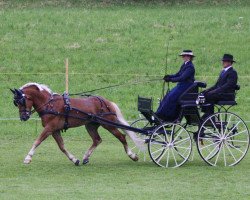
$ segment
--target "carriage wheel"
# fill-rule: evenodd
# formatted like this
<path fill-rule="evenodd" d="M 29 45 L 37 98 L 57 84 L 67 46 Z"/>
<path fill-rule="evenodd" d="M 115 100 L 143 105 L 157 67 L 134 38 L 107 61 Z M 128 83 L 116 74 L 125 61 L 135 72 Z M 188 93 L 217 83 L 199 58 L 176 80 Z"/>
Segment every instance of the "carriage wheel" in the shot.
<path fill-rule="evenodd" d="M 243 159 L 247 152 L 249 147 L 250 139 L 249 135 L 249 131 L 244 121 L 240 117 L 233 113 L 227 112 L 220 112 L 212 115 L 207 118 L 202 124 L 199 130 L 197 144 L 198 151 L 203 160 L 207 163 L 212 166 L 233 166 L 239 163 Z"/>
<path fill-rule="evenodd" d="M 150 137 L 148 145 L 148 148 L 150 156 L 154 163 L 158 165 L 159 166 L 168 168 L 170 167 L 175 168 L 180 166 L 184 164 L 188 159 L 192 151 L 192 140 L 189 134 L 186 130 L 185 128 L 178 124 L 164 124 L 159 126 L 158 126 Z"/>
<path fill-rule="evenodd" d="M 147 119 L 143 118 L 139 118 L 141 119 L 138 119 L 132 123 L 131 122 L 131 127 L 139 128 L 142 129 L 146 127 L 149 127 L 150 125 L 150 124 Z M 134 145 L 131 149 L 132 150 L 134 150 L 136 154 L 140 157 L 144 156 L 143 157 L 144 162 L 145 162 L 147 157 L 147 153 L 145 150 L 144 152 L 137 148 L 138 147 Z M 141 139 L 146 141 L 147 139 L 148 141 L 149 136 L 138 133 L 136 133 L 137 137 L 141 138 Z"/>

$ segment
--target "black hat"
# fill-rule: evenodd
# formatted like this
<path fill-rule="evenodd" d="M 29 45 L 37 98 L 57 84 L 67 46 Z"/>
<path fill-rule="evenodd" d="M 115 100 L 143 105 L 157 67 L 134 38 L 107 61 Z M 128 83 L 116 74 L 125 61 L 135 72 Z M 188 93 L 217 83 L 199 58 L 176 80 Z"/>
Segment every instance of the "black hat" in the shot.
<path fill-rule="evenodd" d="M 233 57 L 233 55 L 229 54 L 224 54 L 223 59 L 222 57 L 222 61 L 228 61 L 234 63 L 232 62 L 236 62 Z"/>
<path fill-rule="evenodd" d="M 192 51 L 193 50 L 182 50 L 184 51 L 180 54 L 179 55 L 179 56 L 183 56 L 188 55 L 188 56 L 195 57 L 195 56 Z"/>

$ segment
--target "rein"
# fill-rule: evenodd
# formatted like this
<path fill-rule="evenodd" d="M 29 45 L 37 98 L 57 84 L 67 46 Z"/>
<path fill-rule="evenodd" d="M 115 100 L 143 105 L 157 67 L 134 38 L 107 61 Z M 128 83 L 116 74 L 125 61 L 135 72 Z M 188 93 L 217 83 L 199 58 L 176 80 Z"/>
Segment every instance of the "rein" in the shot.
<path fill-rule="evenodd" d="M 39 110 L 40 109 L 44 106 L 48 105 L 48 104 L 54 100 L 53 95 L 54 94 L 51 94 L 50 99 L 45 103 L 40 106 L 36 109 L 35 108 L 30 111 L 31 115 L 35 113 L 35 112 L 40 113 Z M 42 110 L 41 112 L 43 112 Z"/>
<path fill-rule="evenodd" d="M 156 81 L 162 80 L 162 78 L 158 78 L 156 79 L 152 79 L 150 80 L 137 82 L 127 83 L 124 82 L 124 83 L 112 85 L 104 87 L 98 88 L 91 90 L 85 91 L 78 93 L 72 93 L 68 95 L 70 96 L 78 95 L 83 96 L 87 96 L 86 94 L 92 93 L 93 92 L 107 89 L 112 88 L 131 85 L 136 85 L 144 83 L 148 83 Z"/>

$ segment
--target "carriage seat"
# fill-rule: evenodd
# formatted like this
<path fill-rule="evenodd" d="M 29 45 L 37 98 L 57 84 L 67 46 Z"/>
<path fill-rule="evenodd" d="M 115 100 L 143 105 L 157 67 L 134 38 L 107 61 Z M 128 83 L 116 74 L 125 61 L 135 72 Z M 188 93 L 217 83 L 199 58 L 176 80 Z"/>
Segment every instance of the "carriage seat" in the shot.
<path fill-rule="evenodd" d="M 206 88 L 206 83 L 204 82 L 195 81 L 185 92 L 184 90 L 184 93 L 180 96 L 178 101 L 182 108 L 183 107 L 188 107 L 197 106 L 196 101 L 197 98 L 199 93 L 199 88 Z"/>
<path fill-rule="evenodd" d="M 226 105 L 231 106 L 237 105 L 237 102 L 235 100 L 232 100 L 228 101 L 219 101 L 215 104 L 221 106 L 222 106 Z M 235 93 L 231 94 L 229 94 L 230 95 L 231 95 L 235 98 L 237 91 L 241 90 L 240 89 L 240 85 L 236 85 L 235 89 Z M 229 95 L 227 94 L 229 93 L 224 94 L 227 95 Z"/>

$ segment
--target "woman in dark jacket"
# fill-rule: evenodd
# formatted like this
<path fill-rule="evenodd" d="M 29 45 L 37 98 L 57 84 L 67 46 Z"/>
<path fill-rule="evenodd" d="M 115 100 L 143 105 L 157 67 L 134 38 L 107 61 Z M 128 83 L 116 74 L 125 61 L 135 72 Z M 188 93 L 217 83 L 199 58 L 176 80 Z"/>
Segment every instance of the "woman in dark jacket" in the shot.
<path fill-rule="evenodd" d="M 161 119 L 165 121 L 173 121 L 177 119 L 178 115 L 179 114 L 177 104 L 178 106 L 178 100 L 181 94 L 194 83 L 195 77 L 194 79 L 195 73 L 195 68 L 192 62 L 193 58 L 195 57 L 192 51 L 190 50 L 185 50 L 179 55 L 183 58 L 184 62 L 181 67 L 177 74 L 171 75 L 167 75 L 163 78 L 166 82 L 170 82 L 177 83 L 176 87 L 175 87 L 168 93 L 165 96 L 161 102 L 155 114 Z"/>

